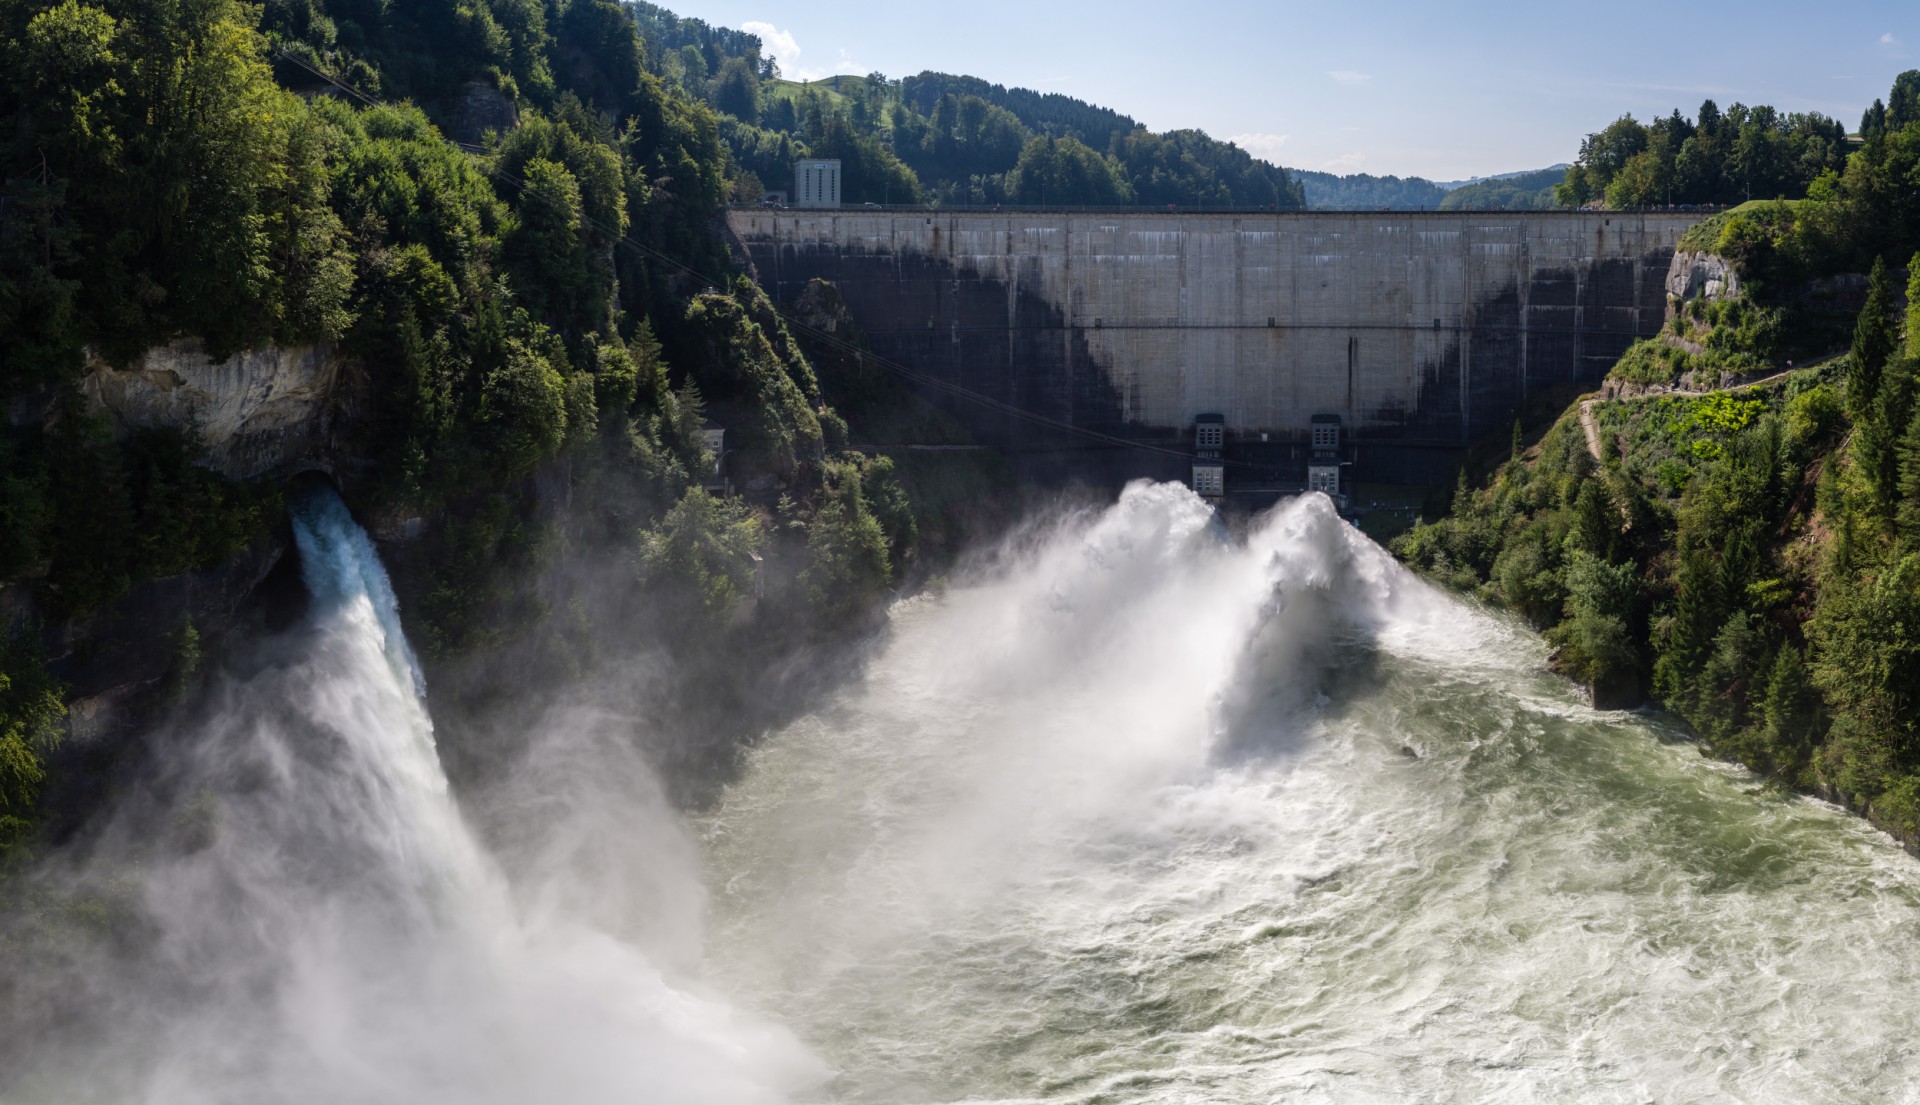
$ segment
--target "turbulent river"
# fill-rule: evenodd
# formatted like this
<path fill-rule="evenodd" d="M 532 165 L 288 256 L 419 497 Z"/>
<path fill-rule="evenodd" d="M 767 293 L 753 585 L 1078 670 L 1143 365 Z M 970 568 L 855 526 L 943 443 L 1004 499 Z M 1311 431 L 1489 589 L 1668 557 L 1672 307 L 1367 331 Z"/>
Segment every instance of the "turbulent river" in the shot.
<path fill-rule="evenodd" d="M 39 883 L 129 898 L 140 938 L 33 968 L 48 1002 L 83 1006 L 91 1026 L 0 1085 L 0 1101 L 437 1103 L 868 1102 L 1920 1102 L 1920 866 L 1861 822 L 1706 760 L 1653 717 L 1595 713 L 1548 673 L 1537 637 L 1419 583 L 1313 497 L 1291 501 L 1233 540 L 1182 487 L 1135 485 L 1114 506 L 1033 528 L 963 586 L 899 603 L 865 670 L 820 711 L 761 741 L 715 806 L 690 820 L 668 807 L 620 722 L 583 706 L 553 715 L 504 785 L 456 804 L 438 767 L 417 673 L 372 549 L 335 500 L 309 502 L 297 522 L 315 609 L 280 659 L 221 688 L 213 721 L 177 735 L 162 814 L 131 800 L 82 855 L 57 857 Z"/>
<path fill-rule="evenodd" d="M 700 826 L 714 895 L 709 961 L 728 992 L 791 1027 L 840 1073 L 824 1096 L 858 1102 L 1010 1100 L 1237 1102 L 1792 1102 L 1920 1100 L 1920 869 L 1875 832 L 1824 805 L 1772 796 L 1747 775 L 1710 763 L 1651 718 L 1589 711 L 1544 665 L 1539 639 L 1422 585 L 1313 498 L 1281 508 L 1240 545 L 1223 541 L 1200 504 L 1179 487 L 1135 488 L 1105 515 L 1062 526 L 984 585 L 896 607 L 891 641 L 857 689 L 756 750 L 746 776 Z"/>

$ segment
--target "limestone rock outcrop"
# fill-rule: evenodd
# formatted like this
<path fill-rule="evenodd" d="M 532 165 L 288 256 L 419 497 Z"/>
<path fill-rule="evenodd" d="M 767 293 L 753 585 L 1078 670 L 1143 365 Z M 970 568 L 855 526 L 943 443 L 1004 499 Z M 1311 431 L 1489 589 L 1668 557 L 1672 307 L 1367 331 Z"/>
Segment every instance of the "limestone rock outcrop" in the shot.
<path fill-rule="evenodd" d="M 1719 255 L 1701 252 L 1676 251 L 1669 266 L 1666 283 L 1667 296 L 1685 301 L 1701 298 L 1709 300 L 1737 298 L 1742 292 L 1740 279 L 1733 263 Z"/>
<path fill-rule="evenodd" d="M 91 404 L 122 430 L 158 426 L 195 428 L 206 447 L 210 466 L 235 479 L 250 479 L 300 466 L 326 467 L 336 394 L 341 381 L 341 362 L 333 348 L 326 345 L 244 351 L 218 363 L 210 359 L 198 341 L 181 341 L 150 350 L 121 370 L 96 358 L 90 361 L 82 386 Z"/>

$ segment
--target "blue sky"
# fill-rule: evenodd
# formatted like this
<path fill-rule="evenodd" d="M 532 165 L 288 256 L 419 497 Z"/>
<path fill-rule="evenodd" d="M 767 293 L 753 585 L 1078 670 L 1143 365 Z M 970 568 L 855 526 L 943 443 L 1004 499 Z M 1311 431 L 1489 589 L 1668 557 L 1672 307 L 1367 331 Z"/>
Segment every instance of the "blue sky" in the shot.
<path fill-rule="evenodd" d="M 1672 4 L 1628 0 L 1573 10 L 1559 4 L 1479 3 L 1467 8 L 1426 3 L 1257 3 L 1232 0 L 1112 0 L 1100 4 L 994 0 L 938 4 L 904 0 L 872 5 L 782 0 L 665 0 L 676 13 L 760 33 L 791 77 L 879 71 L 895 77 L 933 69 L 1069 95 L 1127 113 L 1156 130 L 1194 126 L 1291 167 L 1450 179 L 1544 166 L 1574 159 L 1580 137 L 1628 111 L 1643 119 L 1678 107 L 1691 116 L 1703 98 L 1830 114 L 1855 127 L 1864 108 L 1904 69 L 1920 67 L 1920 3 L 1890 2 Z"/>

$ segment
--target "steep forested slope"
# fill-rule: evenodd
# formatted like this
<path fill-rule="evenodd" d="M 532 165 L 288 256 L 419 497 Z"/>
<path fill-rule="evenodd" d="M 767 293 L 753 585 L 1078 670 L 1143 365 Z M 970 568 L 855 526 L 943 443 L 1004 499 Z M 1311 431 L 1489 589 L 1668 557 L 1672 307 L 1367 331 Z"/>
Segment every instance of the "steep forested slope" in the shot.
<path fill-rule="evenodd" d="M 1683 245 L 1666 332 L 1629 350 L 1600 396 L 1572 407 L 1527 451 L 1520 448 L 1477 490 L 1463 477 L 1449 517 L 1406 534 L 1395 548 L 1413 564 L 1518 611 L 1549 633 L 1561 668 L 1593 686 L 1598 700 L 1627 705 L 1647 691 L 1726 754 L 1795 786 L 1819 789 L 1867 810 L 1910 842 L 1920 839 L 1920 319 L 1920 205 L 1920 112 L 1902 109 L 1846 159 L 1843 172 L 1823 168 L 1807 200 L 1745 204 L 1700 226 Z M 1895 90 L 1913 86 L 1920 73 L 1907 73 Z"/>
<path fill-rule="evenodd" d="M 135 601 L 175 655 L 164 674 L 132 663 L 122 675 L 151 703 L 183 694 L 202 650 L 193 605 L 147 585 L 286 546 L 279 482 L 302 466 L 329 471 L 360 514 L 400 541 L 390 550 L 413 636 L 441 666 L 539 640 L 516 674 L 530 683 L 540 663 L 576 671 L 599 627 L 671 624 L 696 652 L 765 644 L 772 624 L 826 628 L 863 616 L 915 553 L 914 513 L 886 458 L 859 454 L 812 364 L 752 282 L 732 274 L 718 226 L 731 166 L 720 114 L 659 73 L 631 13 L 610 0 L 370 3 L 359 0 L 97 0 L 0 0 L 0 394 L 8 409 L 0 470 L 0 852 L 31 834 L 65 691 L 41 665 L 75 672 L 130 642 L 92 635 Z M 209 470 L 192 421 L 144 428 L 107 419 L 91 390 L 152 349 L 181 349 L 216 360 L 257 347 L 312 348 L 340 379 L 323 412 L 325 449 L 241 483 Z M 707 417 L 725 426 L 728 472 L 747 497 L 709 496 L 716 459 L 703 444 Z M 555 581 L 584 576 L 588 563 L 629 583 L 604 602 Z M 741 623 L 761 591 L 756 628 Z"/>

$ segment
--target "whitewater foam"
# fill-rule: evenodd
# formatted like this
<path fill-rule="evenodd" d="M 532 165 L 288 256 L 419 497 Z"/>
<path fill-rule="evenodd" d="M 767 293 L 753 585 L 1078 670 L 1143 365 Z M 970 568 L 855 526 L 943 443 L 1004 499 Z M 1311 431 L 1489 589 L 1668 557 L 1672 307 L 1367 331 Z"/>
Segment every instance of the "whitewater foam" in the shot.
<path fill-rule="evenodd" d="M 165 798 L 191 797 L 198 837 L 170 850 L 151 839 L 155 812 L 131 801 L 83 859 L 42 874 L 78 903 L 121 895 L 120 940 L 74 944 L 76 959 L 48 972 L 50 985 L 85 992 L 92 1024 L 80 1040 L 46 1039 L 34 1070 L 9 1078 L 7 1101 L 190 1103 L 486 1103 L 776 1102 L 821 1079 L 824 1070 L 782 1029 L 736 1013 L 684 968 L 698 962 L 700 888 L 690 844 L 645 767 L 590 714 L 562 713 L 530 745 L 525 792 L 502 805 L 549 815 L 517 822 L 508 853 L 527 877 L 513 884 L 478 843 L 449 794 L 422 697 L 422 680 L 375 550 L 335 497 L 321 492 L 299 504 L 293 519 L 313 608 L 281 664 L 219 688 L 202 724 L 160 737 Z M 643 834 L 613 855 L 585 846 L 598 833 L 628 829 Z"/>
<path fill-rule="evenodd" d="M 731 994 L 790 1025 L 841 1071 L 828 1096 L 841 1101 L 1871 1101 L 1911 1099 L 1920 1069 L 1907 1042 L 1919 1024 L 1901 992 L 1920 977 L 1920 878 L 1883 840 L 1815 804 L 1767 797 L 1744 775 L 1706 764 L 1638 716 L 1595 713 L 1545 671 L 1537 637 L 1423 585 L 1311 496 L 1286 504 L 1235 545 L 1181 488 L 1134 486 L 1110 512 L 1070 521 L 979 584 L 894 609 L 892 638 L 857 689 L 754 750 L 745 777 L 702 824 L 716 917 L 709 962 Z"/>
<path fill-rule="evenodd" d="M 10 1102 L 281 1103 L 942 1101 L 1219 1102 L 1919 1101 L 1920 874 L 1885 839 L 1824 805 L 1770 794 L 1743 772 L 1704 762 L 1650 717 L 1593 712 L 1544 669 L 1544 646 L 1517 625 L 1428 588 L 1310 495 L 1283 505 L 1236 542 L 1185 488 L 1140 484 L 1107 510 L 1069 516 L 1012 548 L 973 583 L 898 604 L 869 668 L 826 707 L 762 741 L 717 806 L 688 825 L 630 741 L 635 721 L 583 702 L 552 713 L 474 812 L 488 827 L 484 849 L 442 775 L 416 664 L 373 548 L 332 497 L 301 503 L 296 524 L 313 610 L 253 675 L 222 681 L 199 721 L 156 735 L 157 776 L 84 845 L 54 858 L 28 887 L 85 930 L 0 983 L 11 1032 L 35 1024 L 28 1071 L 0 1071 L 0 1092 Z"/>

